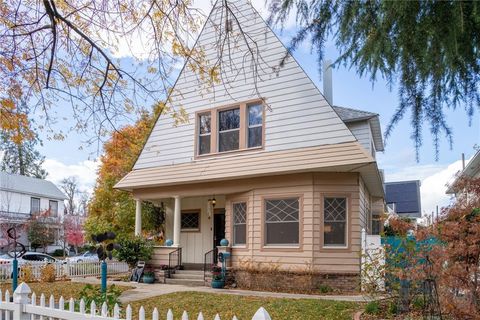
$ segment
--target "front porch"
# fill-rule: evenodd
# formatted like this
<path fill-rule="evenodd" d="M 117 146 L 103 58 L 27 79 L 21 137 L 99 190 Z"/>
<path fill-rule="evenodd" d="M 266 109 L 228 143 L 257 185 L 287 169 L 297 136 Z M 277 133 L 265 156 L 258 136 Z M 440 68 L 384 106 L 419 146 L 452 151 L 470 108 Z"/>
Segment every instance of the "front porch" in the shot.
<path fill-rule="evenodd" d="M 160 268 L 163 266 L 176 267 L 171 263 L 180 265 L 186 269 L 203 270 L 205 259 L 205 255 L 215 248 L 225 236 L 225 205 L 226 203 L 224 195 L 201 196 L 187 197 L 176 196 L 172 198 L 152 199 L 147 199 L 157 204 L 163 203 L 165 210 L 165 234 L 164 232 L 165 245 L 154 246 L 154 256 L 151 262 L 155 268 Z M 141 204 L 142 200 L 137 199 L 136 204 L 135 229 L 135 235 L 142 235 Z M 168 246 L 168 242 L 173 242 Z M 175 255 L 172 260 L 172 255 Z"/>

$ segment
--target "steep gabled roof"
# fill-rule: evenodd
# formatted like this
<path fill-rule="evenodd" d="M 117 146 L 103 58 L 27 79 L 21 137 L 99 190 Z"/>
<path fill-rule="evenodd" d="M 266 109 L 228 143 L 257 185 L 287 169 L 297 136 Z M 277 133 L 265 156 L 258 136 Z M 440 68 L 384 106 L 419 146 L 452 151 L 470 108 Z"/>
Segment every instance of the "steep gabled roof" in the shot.
<path fill-rule="evenodd" d="M 64 200 L 67 198 L 63 192 L 50 181 L 31 177 L 24 176 L 16 174 L 11 174 L 4 172 L 0 172 L 0 190 L 19 193 L 42 197 L 59 200 Z"/>
<path fill-rule="evenodd" d="M 333 106 L 333 108 L 340 118 L 346 123 L 361 121 L 369 121 L 371 127 L 373 138 L 375 145 L 375 149 L 378 151 L 384 151 L 384 147 L 383 140 L 379 118 L 379 114 L 361 110 L 337 106 Z"/>

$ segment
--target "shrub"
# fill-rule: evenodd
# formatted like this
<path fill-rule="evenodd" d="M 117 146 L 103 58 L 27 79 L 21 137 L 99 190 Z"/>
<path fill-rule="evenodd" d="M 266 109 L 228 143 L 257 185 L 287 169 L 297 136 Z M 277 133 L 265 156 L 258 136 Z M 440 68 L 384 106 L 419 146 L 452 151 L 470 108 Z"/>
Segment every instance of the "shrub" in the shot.
<path fill-rule="evenodd" d="M 40 268 L 40 280 L 43 282 L 54 282 L 56 278 L 56 270 L 54 265 L 52 264 L 47 264 Z"/>
<path fill-rule="evenodd" d="M 119 244 L 120 247 L 117 250 L 117 256 L 118 260 L 126 262 L 131 268 L 135 267 L 136 263 L 139 261 L 146 261 L 150 260 L 153 253 L 153 246 L 151 242 L 144 239 L 140 237 L 133 237 L 127 238 L 120 239 Z"/>
<path fill-rule="evenodd" d="M 28 264 L 27 264 L 25 265 L 24 265 L 20 268 L 19 279 L 21 282 L 25 282 L 27 283 L 32 282 L 35 280 L 32 267 Z"/>
<path fill-rule="evenodd" d="M 330 286 L 326 285 L 319 285 L 319 287 L 318 288 L 320 292 L 325 294 L 326 293 L 332 292 L 333 290 Z"/>
<path fill-rule="evenodd" d="M 377 314 L 379 313 L 380 309 L 379 302 L 377 301 L 370 301 L 365 307 L 365 313 L 372 315 Z"/>
<path fill-rule="evenodd" d="M 100 289 L 89 284 L 88 284 L 83 287 L 80 293 L 80 298 L 84 300 L 86 306 L 90 306 L 91 302 L 94 301 L 96 305 L 99 309 L 105 301 L 109 310 L 113 310 L 115 304 L 120 304 L 119 298 L 121 294 L 121 290 L 114 285 L 109 286 L 105 294 L 101 293 Z"/>
<path fill-rule="evenodd" d="M 57 257 L 63 257 L 64 253 L 64 250 L 62 249 L 57 249 L 53 251 L 52 256 Z"/>
<path fill-rule="evenodd" d="M 421 296 L 416 296 L 412 301 L 412 305 L 414 309 L 418 310 L 422 310 L 424 306 L 425 302 L 423 297 Z"/>
<path fill-rule="evenodd" d="M 393 301 L 390 301 L 388 305 L 388 310 L 387 310 L 390 315 L 396 315 L 398 312 L 397 308 L 397 304 Z"/>

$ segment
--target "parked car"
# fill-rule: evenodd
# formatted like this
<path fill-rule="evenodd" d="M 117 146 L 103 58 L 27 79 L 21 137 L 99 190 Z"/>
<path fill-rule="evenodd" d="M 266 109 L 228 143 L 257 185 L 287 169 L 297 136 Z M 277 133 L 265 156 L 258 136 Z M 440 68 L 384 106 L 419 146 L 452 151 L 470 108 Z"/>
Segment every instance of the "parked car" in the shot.
<path fill-rule="evenodd" d="M 88 251 L 84 253 L 77 256 L 72 257 L 68 257 L 67 256 L 66 261 L 71 262 L 99 262 L 99 260 L 98 256 L 96 252 L 90 252 Z"/>
<path fill-rule="evenodd" d="M 48 264 L 58 262 L 62 261 L 57 259 L 47 254 L 35 252 L 26 252 L 23 256 L 18 259 L 18 264 L 21 265 L 28 263 L 35 262 L 44 262 Z M 7 254 L 4 254 L 0 256 L 0 263 L 5 262 L 10 262 L 14 259 Z"/>

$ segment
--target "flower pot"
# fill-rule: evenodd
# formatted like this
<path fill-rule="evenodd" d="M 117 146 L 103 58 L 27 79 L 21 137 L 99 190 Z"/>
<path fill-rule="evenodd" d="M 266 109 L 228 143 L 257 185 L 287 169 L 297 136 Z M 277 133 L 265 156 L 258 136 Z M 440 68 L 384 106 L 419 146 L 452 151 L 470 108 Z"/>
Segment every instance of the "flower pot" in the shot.
<path fill-rule="evenodd" d="M 224 288 L 225 284 L 224 280 L 218 280 L 212 279 L 211 283 L 211 287 L 213 288 L 217 288 L 219 289 Z"/>
<path fill-rule="evenodd" d="M 144 275 L 143 278 L 143 283 L 154 283 L 155 278 L 154 275 Z"/>

